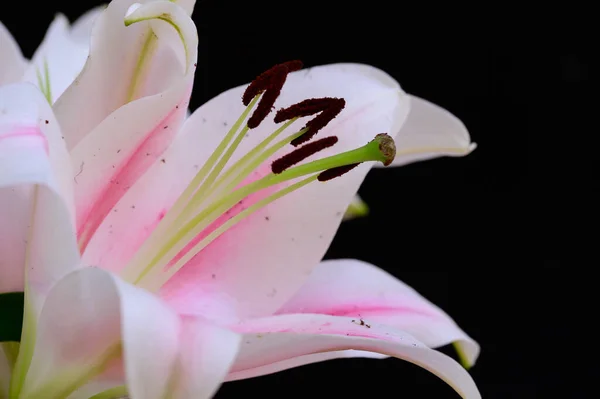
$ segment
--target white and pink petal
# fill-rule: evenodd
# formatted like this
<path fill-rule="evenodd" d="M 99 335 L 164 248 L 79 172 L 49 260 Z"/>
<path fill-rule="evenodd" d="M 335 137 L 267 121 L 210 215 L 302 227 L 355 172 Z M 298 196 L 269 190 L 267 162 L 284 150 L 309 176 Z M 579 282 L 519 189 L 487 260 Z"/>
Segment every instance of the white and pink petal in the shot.
<path fill-rule="evenodd" d="M 148 2 L 129 14 L 125 14 L 133 1 L 119 0 L 112 2 L 97 19 L 93 29 L 90 57 L 82 73 L 55 105 L 72 158 L 77 212 L 77 228 L 80 247 L 83 251 L 99 225 L 122 196 L 149 167 L 158 160 L 178 131 L 184 118 L 191 91 L 197 53 L 197 34 L 194 24 L 182 8 L 169 1 Z M 132 81 L 138 82 L 134 93 L 130 93 Z M 154 51 L 144 50 L 146 42 Z"/>
<path fill-rule="evenodd" d="M 279 310 L 276 314 L 320 314 L 358 318 L 387 325 L 405 331 L 430 347 L 439 347 L 452 343 L 456 343 L 469 368 L 474 364 L 480 351 L 479 345 L 458 326 L 448 314 L 422 296 L 418 292 L 386 272 L 370 264 L 354 259 L 324 260 L 313 272 L 307 281 L 296 295 Z"/>
<path fill-rule="evenodd" d="M 21 392 L 22 398 L 35 398 L 41 395 L 78 398 L 83 394 L 92 395 L 124 384 L 129 396 L 133 398 L 161 399 L 167 396 L 175 398 L 209 398 L 223 381 L 236 355 L 240 339 L 238 334 L 211 325 L 201 318 L 178 316 L 157 297 L 137 287 L 126 283 L 110 273 L 97 268 L 84 268 L 68 275 L 55 285 L 48 296 L 39 319 L 34 353 Z"/>
<path fill-rule="evenodd" d="M 281 371 L 287 360 L 292 365 L 299 365 L 297 359 L 304 356 L 332 352 L 344 354 L 346 350 L 360 350 L 394 357 L 411 362 L 435 374 L 447 383 L 462 397 L 468 399 L 477 399 L 481 396 L 472 378 L 464 368 L 451 358 L 428 347 L 412 336 L 400 330 L 381 324 L 363 321 L 349 317 L 308 314 L 289 314 L 244 321 L 232 328 L 244 335 L 240 352 L 229 376 L 231 380 L 261 375 L 255 371 L 261 370 L 265 373 Z M 270 369 L 268 365 L 279 365 Z"/>
<path fill-rule="evenodd" d="M 168 377 L 174 365 L 178 349 L 179 319 L 156 298 L 144 291 L 121 282 L 108 273 L 96 268 L 84 268 L 65 277 L 53 288 L 47 298 L 38 322 L 35 347 L 32 360 L 21 391 L 21 398 L 38 397 L 42 394 L 49 396 L 64 397 L 103 371 L 113 359 L 117 359 L 123 354 L 130 393 L 135 397 L 162 398 L 168 384 Z"/>
<path fill-rule="evenodd" d="M 0 201 L 1 207 L 0 243 L 0 292 L 22 291 L 25 271 L 26 252 L 27 257 L 29 283 L 34 284 L 38 294 L 47 290 L 53 282 L 77 266 L 79 255 L 74 239 L 74 210 L 72 202 L 72 184 L 69 159 L 59 126 L 41 92 L 28 82 L 0 87 Z"/>

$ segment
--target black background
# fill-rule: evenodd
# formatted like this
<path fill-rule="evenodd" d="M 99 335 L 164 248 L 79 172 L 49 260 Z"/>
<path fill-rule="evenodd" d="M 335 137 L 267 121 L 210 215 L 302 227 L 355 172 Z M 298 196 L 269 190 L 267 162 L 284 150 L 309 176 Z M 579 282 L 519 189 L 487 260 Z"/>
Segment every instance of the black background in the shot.
<path fill-rule="evenodd" d="M 598 333 L 588 329 L 597 313 L 594 307 L 583 308 L 587 314 L 580 318 L 576 306 L 568 304 L 576 293 L 589 296 L 586 284 L 565 261 L 568 240 L 576 231 L 565 228 L 571 211 L 567 203 L 579 195 L 564 167 L 568 155 L 573 155 L 572 141 L 584 147 L 588 136 L 597 134 L 597 127 L 581 136 L 579 112 L 591 109 L 582 95 L 590 79 L 589 59 L 585 52 L 591 29 L 581 15 L 570 15 L 564 10 L 538 9 L 534 15 L 494 5 L 443 9 L 434 3 L 409 4 L 371 0 L 357 4 L 348 1 L 246 2 L 207 0 L 198 2 L 193 16 L 199 31 L 200 47 L 192 109 L 224 90 L 245 83 L 275 63 L 301 58 L 307 67 L 334 62 L 361 62 L 377 66 L 394 76 L 406 91 L 430 100 L 450 110 L 466 124 L 479 148 L 468 157 L 439 159 L 396 169 L 372 170 L 359 192 L 372 209 L 369 217 L 344 223 L 326 257 L 352 257 L 372 262 L 398 276 L 448 312 L 483 347 L 480 359 L 471 371 L 485 398 L 591 398 L 595 392 L 587 387 L 599 371 L 588 366 L 593 360 L 588 347 Z M 412 397 L 451 398 L 458 397 L 442 381 L 415 366 L 392 358 L 382 361 L 355 359 L 330 361 L 251 380 L 225 384 L 217 396 L 221 398 L 255 395 L 265 398 L 306 397 Z M 87 9 L 102 2 L 57 0 L 50 2 L 11 2 L 11 12 L 2 10 L 1 19 L 20 43 L 26 56 L 31 56 L 56 12 L 64 12 L 71 21 Z"/>

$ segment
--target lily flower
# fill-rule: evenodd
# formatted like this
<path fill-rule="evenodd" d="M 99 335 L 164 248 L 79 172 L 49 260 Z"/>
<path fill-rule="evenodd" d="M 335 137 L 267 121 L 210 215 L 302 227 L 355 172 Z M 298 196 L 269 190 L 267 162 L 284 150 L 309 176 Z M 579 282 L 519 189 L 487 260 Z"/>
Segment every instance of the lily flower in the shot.
<path fill-rule="evenodd" d="M 355 260 L 321 261 L 357 189 L 374 162 L 390 164 L 399 151 L 418 152 L 383 132 L 396 136 L 411 113 L 411 99 L 390 76 L 373 67 L 356 64 L 338 64 L 302 70 L 299 61 L 277 65 L 249 84 L 224 92 L 195 111 L 181 127 L 193 77 L 197 39 L 189 8 L 159 0 L 133 7 L 130 0 L 114 0 L 98 18 L 92 32 L 90 56 L 81 74 L 51 108 L 40 91 L 25 83 L 0 87 L 0 210 L 1 291 L 25 290 L 25 311 L 22 337 L 16 358 L 7 346 L 0 353 L 0 378 L 0 397 L 27 398 L 43 395 L 59 398 L 202 398 L 211 397 L 222 381 L 258 376 L 317 361 L 350 356 L 382 357 L 393 356 L 415 363 L 438 375 L 466 399 L 481 397 L 468 372 L 453 359 L 431 348 L 457 341 L 467 365 L 474 363 L 480 348 L 449 316 L 405 285 L 375 267 Z M 437 141 L 445 145 L 444 138 L 431 137 L 426 151 L 435 151 Z M 279 109 L 274 117 L 268 115 L 275 104 Z"/>

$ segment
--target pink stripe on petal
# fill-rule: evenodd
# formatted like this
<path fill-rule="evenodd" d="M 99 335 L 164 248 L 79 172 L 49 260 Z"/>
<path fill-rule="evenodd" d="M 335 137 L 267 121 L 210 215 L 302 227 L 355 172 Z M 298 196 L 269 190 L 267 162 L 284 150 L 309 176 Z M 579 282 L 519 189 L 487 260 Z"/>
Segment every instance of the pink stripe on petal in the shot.
<path fill-rule="evenodd" d="M 241 245 L 248 234 L 258 234 L 268 212 L 268 206 L 253 213 L 230 228 L 197 254 L 162 287 L 160 295 L 173 307 L 179 312 L 191 314 L 201 313 L 207 318 L 213 320 L 237 320 L 235 294 L 238 287 L 244 286 L 249 289 L 248 282 L 236 265 L 231 259 L 243 256 L 240 252 Z M 192 243 L 186 246 L 176 259 L 178 259 L 194 245 L 228 220 L 257 202 L 271 195 L 283 186 L 275 186 L 263 190 L 245 198 L 220 217 L 194 239 Z M 266 162 L 239 186 L 245 185 L 270 173 L 270 163 Z M 246 249 L 246 256 L 252 256 Z M 265 249 L 257 248 L 255 250 L 260 251 Z"/>
<path fill-rule="evenodd" d="M 15 127 L 15 131 L 8 133 L 0 135 L 0 141 L 7 139 L 16 138 L 33 138 L 37 141 L 41 141 L 44 147 L 46 154 L 49 155 L 49 145 L 46 137 L 41 131 L 38 127 Z"/>
<path fill-rule="evenodd" d="M 159 159 L 161 155 L 171 142 L 173 137 L 177 133 L 177 129 L 171 128 L 170 123 L 182 118 L 186 110 L 184 106 L 178 105 L 151 131 L 146 135 L 135 150 L 121 161 L 120 165 L 114 165 L 115 172 L 110 176 L 106 178 L 107 184 L 96 201 L 81 211 L 78 220 L 78 239 L 80 243 L 80 251 L 84 251 L 92 237 L 106 216 L 112 210 L 118 213 L 118 209 L 112 209 L 128 190 L 151 165 Z M 160 162 L 168 162 L 163 158 Z M 181 104 L 187 103 L 185 99 Z"/>

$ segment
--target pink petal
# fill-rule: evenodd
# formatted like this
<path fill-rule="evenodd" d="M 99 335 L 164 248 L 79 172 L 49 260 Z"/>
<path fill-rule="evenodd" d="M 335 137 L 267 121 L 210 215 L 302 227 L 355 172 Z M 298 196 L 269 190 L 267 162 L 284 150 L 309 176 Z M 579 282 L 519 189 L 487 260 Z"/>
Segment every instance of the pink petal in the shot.
<path fill-rule="evenodd" d="M 392 327 L 374 323 L 367 319 L 361 320 L 348 317 L 305 314 L 289 314 L 245 321 L 232 328 L 236 331 L 244 334 L 241 350 L 230 374 L 230 379 L 237 379 L 237 374 L 247 377 L 259 375 L 252 371 L 262 367 L 262 371 L 270 371 L 264 366 L 312 354 L 353 349 L 383 354 L 406 360 L 426 369 L 439 377 L 455 389 L 463 398 L 476 399 L 481 397 L 475 384 L 467 371 L 450 357 L 429 348 L 410 335 Z"/>
<path fill-rule="evenodd" d="M 397 147 L 397 155 L 391 166 L 400 166 L 415 162 L 446 156 L 458 157 L 467 155 L 476 148 L 476 144 L 472 143 L 467 128 L 459 119 L 446 110 L 424 99 L 411 95 L 411 109 L 406 122 L 398 134 L 396 143 Z"/>
<path fill-rule="evenodd" d="M 30 84 L 20 83 L 0 87 L 0 165 L 0 243 L 0 292 L 23 291 L 25 255 L 28 251 L 29 282 L 37 288 L 36 292 L 40 294 L 60 277 L 78 265 L 79 257 L 73 232 L 74 215 L 69 160 L 59 127 L 50 107 L 40 91 Z"/>
<path fill-rule="evenodd" d="M 20 81 L 24 73 L 27 64 L 17 43 L 4 25 L 0 21 L 0 59 L 2 60 L 0 63 L 0 85 L 3 85 Z"/>
<path fill-rule="evenodd" d="M 99 225 L 123 195 L 150 166 L 159 159 L 178 130 L 185 115 L 193 79 L 194 66 L 197 56 L 197 35 L 192 21 L 181 8 L 168 1 L 152 2 L 139 8 L 127 18 L 138 18 L 170 15 L 184 37 L 184 47 L 178 34 L 168 23 L 161 21 L 140 22 L 124 27 L 125 12 L 132 1 L 113 1 L 97 20 L 94 27 L 89 62 L 75 84 L 70 87 L 56 104 L 57 113 L 71 152 L 77 211 L 77 229 L 81 250 L 85 248 Z M 153 55 L 136 100 L 126 104 L 126 92 L 141 49 L 140 37 L 155 32 L 158 49 Z M 184 65 L 178 62 L 178 57 L 184 59 Z"/>
<path fill-rule="evenodd" d="M 381 323 L 405 331 L 415 337 L 429 347 L 439 347 L 453 342 L 457 342 L 465 356 L 469 366 L 474 364 L 479 353 L 479 345 L 463 331 L 458 326 L 445 312 L 420 295 L 416 291 L 384 271 L 372 265 L 358 260 L 348 259 L 324 261 L 315 269 L 308 280 L 298 293 L 277 312 L 277 314 L 289 314 L 306 313 L 363 318 L 377 323 Z"/>

